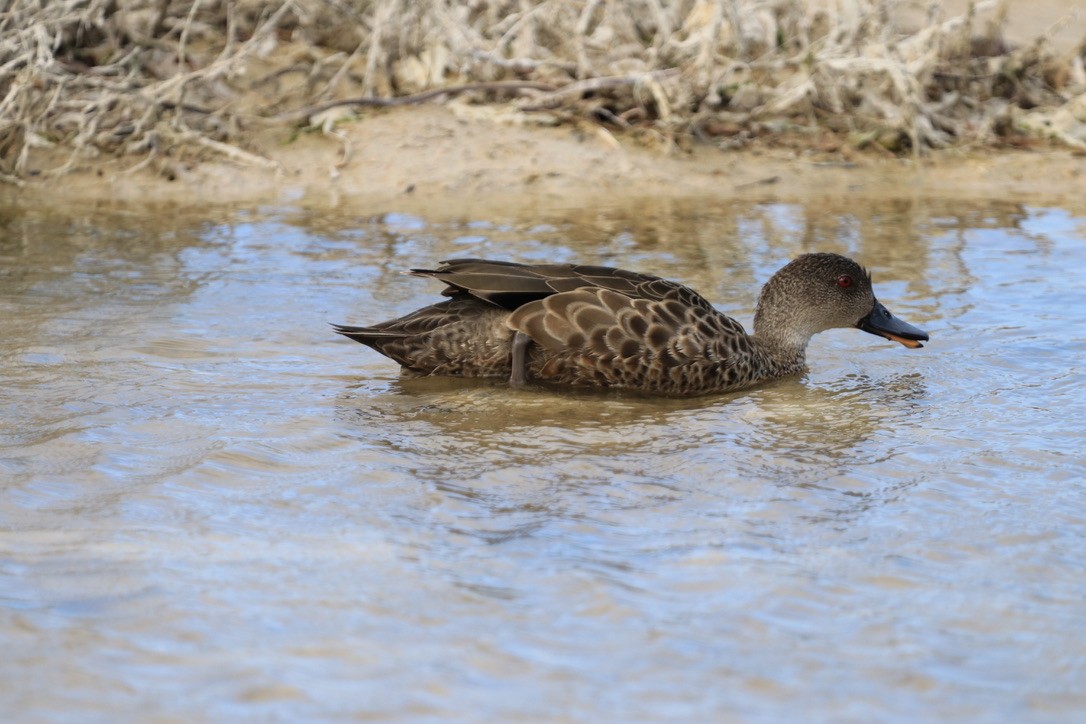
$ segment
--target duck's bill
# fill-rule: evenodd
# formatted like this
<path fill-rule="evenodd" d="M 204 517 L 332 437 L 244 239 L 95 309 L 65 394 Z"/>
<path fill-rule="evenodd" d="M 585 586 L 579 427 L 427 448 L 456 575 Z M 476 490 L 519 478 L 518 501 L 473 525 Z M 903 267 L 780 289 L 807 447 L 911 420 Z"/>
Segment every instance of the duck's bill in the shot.
<path fill-rule="evenodd" d="M 872 311 L 857 323 L 857 327 L 862 330 L 888 339 L 899 343 L 909 348 L 920 348 L 924 346 L 920 342 L 929 340 L 929 335 L 921 330 L 895 317 L 880 303 L 876 300 Z"/>

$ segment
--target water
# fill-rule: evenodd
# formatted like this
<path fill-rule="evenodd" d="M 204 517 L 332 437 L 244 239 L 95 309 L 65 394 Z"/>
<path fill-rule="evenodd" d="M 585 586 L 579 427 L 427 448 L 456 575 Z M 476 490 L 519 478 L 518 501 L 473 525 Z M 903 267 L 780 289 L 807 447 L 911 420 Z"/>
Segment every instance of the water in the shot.
<path fill-rule="evenodd" d="M 780 719 L 847 721 L 938 719 L 1072 721 L 1086 709 L 1086 506 L 1083 462 L 1086 221 L 1058 209 L 899 200 L 850 209 L 782 204 L 661 204 L 570 210 L 554 217 L 434 221 L 403 215 L 364 216 L 298 209 L 126 212 L 6 208 L 0 214 L 0 709 L 33 720 L 399 718 L 467 721 Z M 438 286 L 397 272 L 457 255 L 613 263 L 686 281 L 747 324 L 759 286 L 787 258 L 813 249 L 853 254 L 874 271 L 877 294 L 893 312 L 933 335 L 926 349 L 913 351 L 850 329 L 816 337 L 806 375 L 738 393 L 690 400 L 509 388 L 497 382 L 399 379 L 394 363 L 331 333 L 326 322 L 369 323 L 430 303 Z"/>

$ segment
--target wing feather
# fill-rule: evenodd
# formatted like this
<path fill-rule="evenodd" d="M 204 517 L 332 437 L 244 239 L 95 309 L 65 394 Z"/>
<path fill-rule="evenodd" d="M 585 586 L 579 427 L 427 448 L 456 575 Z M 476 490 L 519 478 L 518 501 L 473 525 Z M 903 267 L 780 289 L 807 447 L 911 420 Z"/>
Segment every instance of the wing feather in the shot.
<path fill-rule="evenodd" d="M 697 305 L 685 307 L 675 299 L 633 299 L 606 289 L 583 288 L 561 293 L 522 306 L 512 313 L 507 322 L 510 328 L 525 333 L 553 356 L 540 372 L 544 376 L 562 374 L 571 366 L 590 368 L 597 373 L 617 377 L 623 373 L 623 367 L 640 370 L 639 374 L 671 375 L 669 370 L 687 365 L 725 364 L 729 355 L 726 338 L 745 333 L 738 323 L 712 309 Z"/>
<path fill-rule="evenodd" d="M 666 295 L 676 298 L 683 298 L 680 290 L 685 290 L 690 297 L 701 299 L 696 294 L 682 286 L 655 276 L 606 267 L 588 265 L 552 264 L 531 265 L 476 259 L 453 259 L 445 261 L 436 269 L 411 269 L 410 274 L 438 279 L 447 285 L 442 294 L 446 296 L 470 296 L 513 311 L 522 305 L 554 295 L 585 288 L 610 290 L 626 297 L 659 299 Z"/>

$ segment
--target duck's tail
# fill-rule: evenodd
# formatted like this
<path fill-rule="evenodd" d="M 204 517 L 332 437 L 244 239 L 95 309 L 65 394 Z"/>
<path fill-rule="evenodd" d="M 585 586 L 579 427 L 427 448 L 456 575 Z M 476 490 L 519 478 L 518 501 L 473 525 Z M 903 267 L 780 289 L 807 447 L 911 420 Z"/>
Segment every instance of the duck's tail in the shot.
<path fill-rule="evenodd" d="M 379 327 L 368 327 L 333 324 L 332 328 L 337 333 L 362 344 L 378 349 L 378 345 L 386 341 L 405 338 L 409 334 L 403 331 L 383 329 Z"/>

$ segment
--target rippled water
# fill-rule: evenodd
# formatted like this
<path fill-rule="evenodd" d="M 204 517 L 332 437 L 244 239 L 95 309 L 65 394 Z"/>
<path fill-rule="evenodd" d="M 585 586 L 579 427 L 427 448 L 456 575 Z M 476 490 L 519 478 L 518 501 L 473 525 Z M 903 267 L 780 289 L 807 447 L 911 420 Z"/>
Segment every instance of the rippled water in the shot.
<path fill-rule="evenodd" d="M 1084 496 L 1086 220 L 1056 209 L 902 201 L 849 209 L 779 204 L 642 204 L 635 208 L 572 209 L 558 218 L 440 222 L 396 214 L 368 217 L 293 209 L 166 213 L 0 209 L 0 710 L 30 718 L 429 718 L 435 720 L 661 720 L 801 718 L 817 721 L 929 718 L 1069 721 L 1086 711 L 1086 505 Z M 815 338 L 808 374 L 741 393 L 690 400 L 508 388 L 502 383 L 399 379 L 394 363 L 331 333 L 326 322 L 376 322 L 431 302 L 436 286 L 396 272 L 453 256 L 613 263 L 686 281 L 747 324 L 759 286 L 785 260 L 810 249 L 853 254 L 874 271 L 877 294 L 895 313 L 933 335 L 926 349 L 911 351 L 861 332 L 840 330 Z"/>

